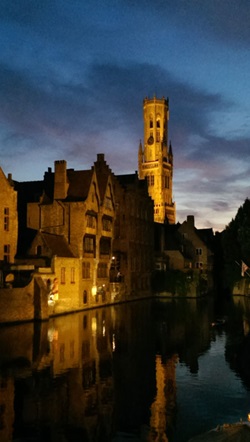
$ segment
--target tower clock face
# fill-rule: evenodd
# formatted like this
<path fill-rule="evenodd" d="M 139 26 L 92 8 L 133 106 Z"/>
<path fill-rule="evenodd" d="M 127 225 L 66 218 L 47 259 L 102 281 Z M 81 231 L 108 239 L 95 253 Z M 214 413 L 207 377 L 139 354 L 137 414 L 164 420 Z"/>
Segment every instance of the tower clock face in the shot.
<path fill-rule="evenodd" d="M 148 145 L 152 145 L 154 143 L 154 139 L 152 135 L 148 138 L 147 144 L 148 142 Z"/>

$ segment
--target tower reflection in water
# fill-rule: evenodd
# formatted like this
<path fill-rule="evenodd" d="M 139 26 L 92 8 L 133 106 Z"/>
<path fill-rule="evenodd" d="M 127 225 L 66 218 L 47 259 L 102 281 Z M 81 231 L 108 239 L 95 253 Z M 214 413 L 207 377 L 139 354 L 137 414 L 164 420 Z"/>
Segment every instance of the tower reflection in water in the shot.
<path fill-rule="evenodd" d="M 198 371 L 198 355 L 210 346 L 210 332 L 207 308 L 198 310 L 195 303 L 187 303 L 180 308 L 174 303 L 158 308 L 151 301 L 147 300 L 70 315 L 57 317 L 47 322 L 24 324 L 0 328 L 0 353 L 1 385 L 0 408 L 0 441 L 9 441 L 19 439 L 66 441 L 111 441 L 121 440 L 122 435 L 133 435 L 136 440 L 152 440 L 173 441 L 176 415 L 176 365 L 181 361 L 193 371 Z"/>

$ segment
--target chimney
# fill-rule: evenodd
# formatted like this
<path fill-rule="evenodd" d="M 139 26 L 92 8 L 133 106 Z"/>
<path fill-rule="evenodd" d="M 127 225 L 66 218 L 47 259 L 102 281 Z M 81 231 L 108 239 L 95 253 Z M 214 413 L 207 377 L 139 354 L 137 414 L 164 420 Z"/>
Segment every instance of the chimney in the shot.
<path fill-rule="evenodd" d="M 54 165 L 55 169 L 54 178 L 54 199 L 65 199 L 67 196 L 68 187 L 67 174 L 67 162 L 64 160 L 57 160 L 59 161 L 55 161 Z"/>
<path fill-rule="evenodd" d="M 193 215 L 188 215 L 187 218 L 187 223 L 190 227 L 194 227 L 195 224 L 194 217 Z"/>
<path fill-rule="evenodd" d="M 100 162 L 105 161 L 105 157 L 103 153 L 98 153 L 97 156 L 97 161 Z"/>

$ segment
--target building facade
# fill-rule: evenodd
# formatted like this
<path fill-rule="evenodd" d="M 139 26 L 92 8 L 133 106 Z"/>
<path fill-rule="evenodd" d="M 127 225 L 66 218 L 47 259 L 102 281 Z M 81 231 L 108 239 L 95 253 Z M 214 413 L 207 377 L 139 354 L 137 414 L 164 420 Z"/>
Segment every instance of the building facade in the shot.
<path fill-rule="evenodd" d="M 78 310 L 95 306 L 108 304 L 114 301 L 127 300 L 151 294 L 151 278 L 153 266 L 153 202 L 148 193 L 146 180 L 139 180 L 137 173 L 129 175 L 115 176 L 105 161 L 104 154 L 98 154 L 97 159 L 90 170 L 80 170 L 68 169 L 65 160 L 55 161 L 53 173 L 49 167 L 42 182 L 18 183 L 16 186 L 19 192 L 20 224 L 23 230 L 23 220 L 26 219 L 26 233 L 23 233 L 17 260 L 19 264 L 34 264 L 35 269 L 34 275 L 42 277 L 44 283 L 58 279 L 58 294 L 52 313 L 62 313 L 63 311 Z"/>
<path fill-rule="evenodd" d="M 144 140 L 143 144 L 140 142 L 138 154 L 138 170 L 140 179 L 146 179 L 148 184 L 148 191 L 154 202 L 154 221 L 160 223 L 167 222 L 174 225 L 176 217 L 176 211 L 172 193 L 173 181 L 173 156 L 171 144 L 168 144 L 168 131 L 169 109 L 169 102 L 164 97 L 160 99 L 154 97 L 153 99 L 145 98 L 143 102 L 144 126 Z"/>
<path fill-rule="evenodd" d="M 6 177 L 1 168 L 0 169 L 0 214 L 1 212 L 0 220 L 0 285 L 1 287 L 3 275 L 1 271 L 2 267 L 14 262 L 15 257 L 17 249 L 18 226 L 17 207 L 17 193 L 14 189 L 14 187 L 11 176 Z"/>

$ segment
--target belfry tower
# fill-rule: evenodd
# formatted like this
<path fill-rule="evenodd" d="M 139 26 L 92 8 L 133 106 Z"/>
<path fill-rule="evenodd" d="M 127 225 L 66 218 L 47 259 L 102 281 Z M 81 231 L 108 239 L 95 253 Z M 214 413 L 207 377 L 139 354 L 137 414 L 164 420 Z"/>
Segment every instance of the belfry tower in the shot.
<path fill-rule="evenodd" d="M 144 122 L 144 143 L 139 143 L 138 160 L 139 179 L 147 179 L 149 194 L 154 202 L 154 221 L 160 223 L 168 222 L 171 224 L 175 224 L 176 215 L 175 204 L 172 199 L 173 165 L 173 156 L 171 142 L 168 146 L 168 134 L 169 104 L 168 99 L 162 98 L 158 100 L 155 96 L 153 99 L 145 98 L 143 102 Z"/>

